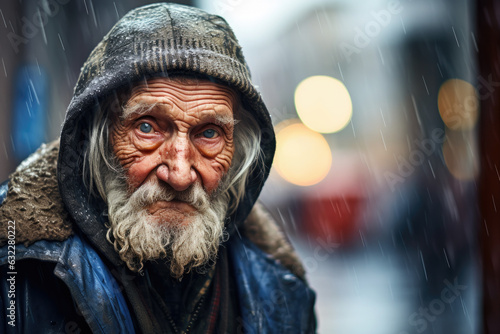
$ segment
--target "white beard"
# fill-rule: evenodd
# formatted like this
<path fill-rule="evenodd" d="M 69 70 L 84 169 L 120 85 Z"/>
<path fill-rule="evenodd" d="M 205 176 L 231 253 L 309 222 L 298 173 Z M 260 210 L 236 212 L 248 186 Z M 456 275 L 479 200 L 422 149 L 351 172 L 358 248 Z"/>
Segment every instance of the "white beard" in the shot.
<path fill-rule="evenodd" d="M 107 237 L 128 267 L 134 271 L 141 271 L 145 261 L 164 259 L 170 263 L 171 276 L 178 278 L 196 268 L 200 272 L 208 264 L 215 263 L 220 242 L 228 238 L 224 226 L 224 220 L 228 205 L 220 194 L 210 197 L 203 189 L 199 183 L 194 184 L 185 191 L 177 192 L 167 185 L 156 182 L 145 183 L 131 194 L 127 193 L 127 185 L 125 179 L 110 171 L 105 178 L 105 187 L 107 195 L 108 212 L 110 224 Z M 182 223 L 178 217 L 174 218 L 151 215 L 146 208 L 159 200 L 170 201 L 174 199 L 186 202 L 195 208 L 194 212 L 184 216 Z"/>

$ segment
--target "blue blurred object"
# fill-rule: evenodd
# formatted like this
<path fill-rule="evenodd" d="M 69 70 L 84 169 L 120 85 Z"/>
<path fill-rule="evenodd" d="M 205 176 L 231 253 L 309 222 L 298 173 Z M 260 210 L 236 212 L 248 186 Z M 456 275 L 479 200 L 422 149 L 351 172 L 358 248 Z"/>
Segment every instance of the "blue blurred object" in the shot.
<path fill-rule="evenodd" d="M 20 161 L 32 153 L 44 142 L 45 136 L 46 124 L 45 120 L 47 112 L 48 100 L 48 78 L 46 72 L 42 70 L 39 66 L 31 65 L 23 65 L 18 69 L 14 91 L 13 106 L 12 129 L 12 144 L 15 157 Z"/>

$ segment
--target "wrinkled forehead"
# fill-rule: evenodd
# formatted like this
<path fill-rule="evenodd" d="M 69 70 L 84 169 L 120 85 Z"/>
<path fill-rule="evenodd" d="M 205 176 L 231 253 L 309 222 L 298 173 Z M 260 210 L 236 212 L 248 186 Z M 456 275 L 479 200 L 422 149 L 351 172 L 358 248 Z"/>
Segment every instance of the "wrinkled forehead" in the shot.
<path fill-rule="evenodd" d="M 152 94 L 153 97 L 159 82 L 164 87 L 170 87 L 173 93 L 175 89 L 198 93 L 201 99 L 213 97 L 222 97 L 230 103 L 235 115 L 240 104 L 240 94 L 234 89 L 213 78 L 204 77 L 193 75 L 179 75 L 177 76 L 164 77 L 162 76 L 144 78 L 131 84 L 127 89 L 123 89 L 114 96 L 115 101 L 111 103 L 112 114 L 119 117 L 124 117 L 124 109 L 130 109 L 137 96 L 141 94 L 146 95 Z M 142 104 L 141 108 L 147 107 Z M 113 105 L 117 107 L 113 109 Z"/>

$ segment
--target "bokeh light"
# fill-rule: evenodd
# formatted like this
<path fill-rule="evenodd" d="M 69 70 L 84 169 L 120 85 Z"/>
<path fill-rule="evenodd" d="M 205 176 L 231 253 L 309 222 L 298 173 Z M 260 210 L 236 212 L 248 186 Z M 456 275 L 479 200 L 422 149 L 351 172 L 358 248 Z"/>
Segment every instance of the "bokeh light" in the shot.
<path fill-rule="evenodd" d="M 327 76 L 313 76 L 305 79 L 298 85 L 295 91 L 295 106 L 299 117 L 306 126 L 315 131 L 323 133 L 331 133 L 339 131 L 345 127 L 350 121 L 352 114 L 352 102 L 348 91 L 342 82 L 334 78 Z"/>
<path fill-rule="evenodd" d="M 471 129 L 477 123 L 478 112 L 479 106 L 477 90 L 468 82 L 460 79 L 449 79 L 441 85 L 438 96 L 438 104 L 439 112 L 443 121 L 447 127 L 453 130 L 460 130 Z"/>
<path fill-rule="evenodd" d="M 308 186 L 316 184 L 325 178 L 331 168 L 332 158 L 330 147 L 324 137 L 320 134 L 309 129 L 301 123 L 288 124 L 290 125 L 284 125 L 279 131 L 280 125 L 277 126 L 277 146 L 274 166 L 281 177 L 291 183 L 302 186 Z"/>
<path fill-rule="evenodd" d="M 478 175 L 479 169 L 479 163 L 477 158 L 474 153 L 473 149 L 465 138 L 457 136 L 448 136 L 442 147 L 445 163 L 449 171 L 456 179 L 463 180 L 472 180 Z"/>

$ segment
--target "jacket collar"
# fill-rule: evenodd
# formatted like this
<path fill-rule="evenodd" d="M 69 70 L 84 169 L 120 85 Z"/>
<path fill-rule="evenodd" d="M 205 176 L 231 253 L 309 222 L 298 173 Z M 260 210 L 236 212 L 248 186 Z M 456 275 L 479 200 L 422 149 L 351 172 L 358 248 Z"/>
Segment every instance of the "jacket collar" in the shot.
<path fill-rule="evenodd" d="M 50 241 L 42 240 L 34 243 L 28 247 L 21 245 L 16 245 L 16 261 L 24 259 L 36 259 L 56 263 L 54 274 L 66 284 L 75 302 L 86 321 L 94 333 L 135 333 L 131 318 L 125 299 L 120 292 L 122 289 L 96 252 L 81 238 L 76 234 L 63 241 Z M 8 248 L 4 247 L 0 249 L 0 265 L 8 264 Z"/>

